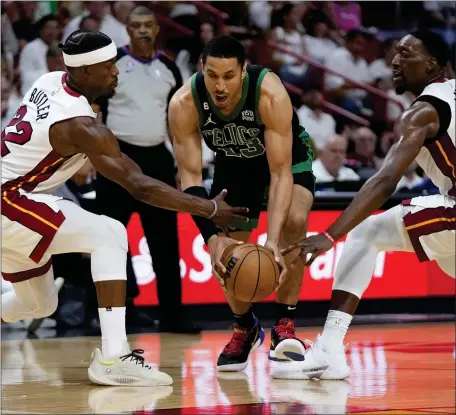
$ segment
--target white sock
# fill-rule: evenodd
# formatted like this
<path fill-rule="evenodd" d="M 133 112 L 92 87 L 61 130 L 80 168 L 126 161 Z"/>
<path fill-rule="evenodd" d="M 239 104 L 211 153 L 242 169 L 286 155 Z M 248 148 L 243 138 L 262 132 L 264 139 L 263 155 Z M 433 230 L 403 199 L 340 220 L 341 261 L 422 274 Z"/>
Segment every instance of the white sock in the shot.
<path fill-rule="evenodd" d="M 110 308 L 99 308 L 98 310 L 99 314 L 102 338 L 102 353 L 105 358 L 117 358 L 125 351 L 125 347 L 127 340 L 125 322 L 125 315 L 126 311 L 125 307 L 112 307 Z"/>
<path fill-rule="evenodd" d="M 321 341 L 323 346 L 325 350 L 330 351 L 339 352 L 344 349 L 344 339 L 346 335 L 348 329 L 353 317 L 349 314 L 341 311 L 334 310 L 330 310 L 328 314 L 320 341 Z"/>

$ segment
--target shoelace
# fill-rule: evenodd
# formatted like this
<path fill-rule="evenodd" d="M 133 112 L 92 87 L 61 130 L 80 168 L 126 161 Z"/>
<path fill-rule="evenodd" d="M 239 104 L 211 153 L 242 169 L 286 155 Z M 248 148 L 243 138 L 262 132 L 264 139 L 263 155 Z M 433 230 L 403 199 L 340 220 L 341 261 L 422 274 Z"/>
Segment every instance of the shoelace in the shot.
<path fill-rule="evenodd" d="M 281 339 L 285 339 L 296 338 L 296 333 L 295 335 L 296 328 L 295 328 L 293 320 L 289 319 L 281 319 L 276 327 L 276 329 L 277 333 L 280 338 Z"/>
<path fill-rule="evenodd" d="M 124 361 L 130 358 L 130 361 L 134 362 L 138 365 L 140 365 L 143 367 L 147 369 L 151 369 L 150 365 L 145 364 L 145 358 L 139 355 L 144 354 L 144 350 L 142 349 L 134 349 L 128 354 L 120 357 L 121 360 Z"/>
<path fill-rule="evenodd" d="M 244 344 L 248 337 L 248 331 L 239 328 L 235 326 L 234 329 L 234 333 L 229 343 L 225 347 L 223 353 L 229 355 L 233 355 L 235 356 L 240 354 L 244 345 Z"/>

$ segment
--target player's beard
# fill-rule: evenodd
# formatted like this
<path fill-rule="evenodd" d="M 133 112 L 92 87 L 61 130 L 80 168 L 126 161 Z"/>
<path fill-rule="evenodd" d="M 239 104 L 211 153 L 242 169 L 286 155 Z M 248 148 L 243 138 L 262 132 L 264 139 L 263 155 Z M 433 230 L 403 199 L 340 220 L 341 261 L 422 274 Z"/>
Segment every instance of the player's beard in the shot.
<path fill-rule="evenodd" d="M 395 91 L 397 95 L 401 95 L 405 93 L 406 91 L 407 93 L 407 87 L 404 85 L 399 85 L 395 87 Z"/>

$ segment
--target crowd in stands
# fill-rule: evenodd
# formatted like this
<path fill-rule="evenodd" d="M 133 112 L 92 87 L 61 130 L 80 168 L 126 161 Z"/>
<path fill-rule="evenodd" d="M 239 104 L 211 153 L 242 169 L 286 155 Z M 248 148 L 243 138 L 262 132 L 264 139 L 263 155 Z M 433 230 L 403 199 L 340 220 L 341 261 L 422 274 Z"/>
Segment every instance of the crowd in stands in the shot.
<path fill-rule="evenodd" d="M 175 60 L 185 81 L 196 71 L 201 69 L 200 56 L 204 45 L 217 34 L 230 34 L 244 43 L 250 63 L 268 66 L 279 75 L 287 87 L 300 120 L 311 136 L 315 152 L 314 170 L 321 191 L 345 189 L 330 183 L 346 181 L 362 183 L 378 169 L 392 144 L 392 127 L 401 110 L 413 102 L 414 97 L 409 94 L 398 96 L 393 89 L 391 64 L 398 39 L 409 30 L 420 28 L 438 30 L 455 49 L 455 6 L 453 2 L 405 2 L 400 14 L 394 8 L 396 2 L 291 1 L 287 2 L 262 0 L 247 2 L 205 2 L 205 8 L 196 2 L 136 2 L 2 1 L 1 80 L 2 130 L 14 115 L 22 96 L 39 76 L 49 71 L 64 70 L 63 60 L 57 44 L 76 29 L 99 30 L 110 36 L 119 47 L 129 42 L 125 24 L 129 11 L 137 4 L 147 5 L 156 12 L 161 28 L 157 46 Z M 425 188 L 431 193 L 434 187 L 417 167 L 413 165 L 400 184 L 401 189 Z M 209 181 L 212 153 L 205 147 L 205 158 Z M 350 82 L 356 81 L 374 88 L 377 93 Z M 455 77 L 450 66 L 447 76 Z M 375 11 L 380 6 L 386 10 L 381 13 Z M 320 65 L 337 72 L 325 71 Z"/>

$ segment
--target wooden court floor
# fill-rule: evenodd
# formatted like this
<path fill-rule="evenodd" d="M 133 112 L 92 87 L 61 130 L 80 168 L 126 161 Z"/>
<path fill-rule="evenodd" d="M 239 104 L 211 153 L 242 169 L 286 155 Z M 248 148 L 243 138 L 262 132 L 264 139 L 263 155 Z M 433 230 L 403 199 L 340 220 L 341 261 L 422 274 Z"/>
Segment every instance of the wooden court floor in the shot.
<path fill-rule="evenodd" d="M 287 381 L 270 379 L 268 358 L 269 333 L 264 345 L 258 349 L 245 372 L 220 375 L 214 370 L 217 356 L 230 336 L 229 332 L 205 332 L 199 336 L 189 336 L 165 334 L 141 334 L 130 337 L 130 345 L 135 348 L 146 349 L 146 357 L 174 377 L 174 385 L 169 387 L 143 388 L 103 387 L 91 385 L 86 377 L 90 354 L 94 347 L 98 347 L 98 338 L 90 337 L 2 341 L 1 372 L 2 413 L 42 414 L 123 413 L 150 414 L 340 414 L 344 413 L 419 414 L 455 414 L 455 323 L 374 326 L 353 326 L 347 337 L 349 344 L 349 360 L 353 373 L 349 381 Z M 314 339 L 318 329 L 301 329 L 299 335 L 303 338 Z"/>

